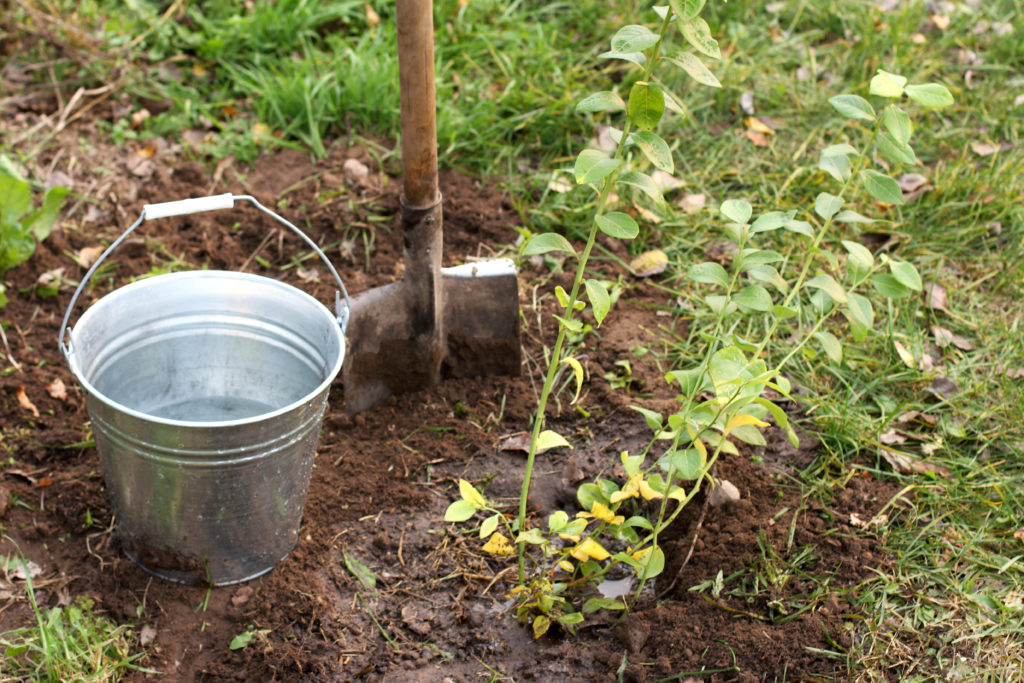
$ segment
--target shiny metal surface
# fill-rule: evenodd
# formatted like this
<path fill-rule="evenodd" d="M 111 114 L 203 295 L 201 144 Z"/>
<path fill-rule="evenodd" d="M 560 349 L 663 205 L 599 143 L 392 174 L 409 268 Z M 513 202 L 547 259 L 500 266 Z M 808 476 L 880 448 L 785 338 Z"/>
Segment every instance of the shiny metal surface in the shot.
<path fill-rule="evenodd" d="M 117 531 L 129 555 L 149 572 L 175 581 L 221 585 L 244 581 L 269 571 L 295 544 L 328 391 L 344 360 L 345 341 L 338 319 L 319 302 L 296 288 L 269 278 L 234 272 L 197 271 L 150 277 L 112 292 L 89 308 L 69 333 L 68 364 L 84 389 L 106 483 L 115 505 Z"/>

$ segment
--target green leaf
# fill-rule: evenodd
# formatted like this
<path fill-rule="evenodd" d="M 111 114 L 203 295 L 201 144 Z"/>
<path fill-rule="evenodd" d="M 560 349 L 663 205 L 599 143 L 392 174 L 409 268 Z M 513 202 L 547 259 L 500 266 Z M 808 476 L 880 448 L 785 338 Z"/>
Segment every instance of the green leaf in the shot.
<path fill-rule="evenodd" d="M 690 395 L 695 395 L 704 387 L 706 376 L 701 368 L 691 368 L 693 369 L 671 371 L 666 374 L 665 378 L 668 383 L 675 381 L 680 385 L 680 390 L 683 394 Z"/>
<path fill-rule="evenodd" d="M 876 147 L 878 151 L 883 157 L 892 162 L 911 165 L 916 164 L 918 160 L 912 148 L 908 145 L 902 144 L 888 132 L 882 131 L 876 136 Z"/>
<path fill-rule="evenodd" d="M 850 176 L 851 163 L 848 157 L 843 155 L 838 155 L 828 156 L 823 153 L 819 157 L 818 168 L 827 173 L 839 182 L 845 182 Z"/>
<path fill-rule="evenodd" d="M 541 233 L 530 238 L 523 248 L 522 253 L 527 256 L 541 254 L 556 251 L 569 253 L 575 255 L 576 251 L 565 237 L 556 233 Z"/>
<path fill-rule="evenodd" d="M 814 333 L 815 338 L 820 342 L 827 356 L 835 363 L 840 363 L 842 359 L 842 345 L 836 337 L 827 331 L 820 330 Z"/>
<path fill-rule="evenodd" d="M 551 430 L 545 430 L 540 433 L 537 442 L 536 452 L 538 453 L 559 447 L 567 447 L 572 449 L 571 444 L 559 434 Z"/>
<path fill-rule="evenodd" d="M 656 433 L 663 430 L 663 416 L 655 411 L 632 405 L 628 408 L 630 408 L 640 413 L 644 418 L 649 428 Z"/>
<path fill-rule="evenodd" d="M 672 454 L 671 459 L 674 477 L 686 481 L 693 481 L 700 477 L 705 463 L 705 459 L 697 449 L 687 449 L 682 451 L 677 451 Z"/>
<path fill-rule="evenodd" d="M 623 173 L 617 178 L 617 182 L 629 185 L 640 190 L 657 203 L 660 204 L 664 203 L 664 198 L 661 190 L 651 177 L 643 173 L 634 171 Z"/>
<path fill-rule="evenodd" d="M 68 188 L 62 187 L 52 187 L 46 192 L 42 206 L 39 210 L 32 212 L 22 220 L 22 227 L 30 230 L 40 242 L 46 239 L 50 234 L 58 216 L 62 202 L 68 193 Z"/>
<path fill-rule="evenodd" d="M 630 118 L 636 126 L 642 130 L 650 131 L 656 126 L 663 116 L 665 109 L 665 98 L 661 89 L 656 85 L 643 81 L 637 81 L 631 88 L 628 101 L 628 111 Z"/>
<path fill-rule="evenodd" d="M 627 607 L 621 599 L 613 598 L 592 598 L 585 601 L 582 610 L 585 614 L 591 614 L 603 609 L 610 610 L 623 610 Z"/>
<path fill-rule="evenodd" d="M 576 112 L 599 112 L 625 110 L 626 106 L 625 103 L 617 93 L 609 91 L 602 91 L 593 94 L 585 98 L 576 105 Z"/>
<path fill-rule="evenodd" d="M 634 142 L 655 167 L 670 174 L 674 173 L 674 162 L 668 145 L 659 135 L 649 131 L 637 131 L 633 136 Z"/>
<path fill-rule="evenodd" d="M 645 55 L 641 52 L 626 53 L 614 51 L 608 51 L 598 55 L 599 58 L 604 59 L 617 59 L 631 62 L 641 66 L 645 63 L 646 59 Z"/>
<path fill-rule="evenodd" d="M 704 300 L 714 313 L 719 314 L 723 313 L 727 315 L 736 310 L 736 304 L 727 297 L 722 295 L 706 295 Z"/>
<path fill-rule="evenodd" d="M 635 220 L 627 214 L 620 212 L 611 212 L 595 217 L 595 221 L 601 232 L 618 239 L 634 239 L 639 233 L 639 228 Z"/>
<path fill-rule="evenodd" d="M 902 145 L 908 145 L 912 132 L 912 124 L 908 114 L 894 104 L 890 104 L 884 110 L 882 116 L 882 122 L 886 129 L 892 137 Z"/>
<path fill-rule="evenodd" d="M 687 272 L 687 276 L 691 279 L 697 282 L 707 284 L 716 284 L 726 287 L 729 285 L 730 279 L 724 268 L 720 264 L 712 262 L 703 262 L 690 267 Z"/>
<path fill-rule="evenodd" d="M 677 23 L 681 33 L 687 42 L 700 52 L 714 59 L 721 59 L 721 54 L 718 43 L 712 36 L 708 23 L 698 16 L 687 18 L 680 16 Z"/>
<path fill-rule="evenodd" d="M 561 316 L 556 315 L 552 316 L 557 320 L 567 329 L 572 332 L 580 332 L 583 328 L 583 323 L 579 320 L 571 319 Z"/>
<path fill-rule="evenodd" d="M 820 274 L 806 281 L 805 286 L 817 289 L 823 291 L 833 300 L 839 303 L 845 303 L 848 299 L 845 289 L 828 274 Z"/>
<path fill-rule="evenodd" d="M 879 273 L 871 277 L 870 281 L 880 294 L 889 298 L 899 299 L 907 297 L 911 294 L 911 290 L 906 287 L 902 284 L 893 276 L 887 273 Z"/>
<path fill-rule="evenodd" d="M 766 312 L 771 311 L 773 303 L 770 295 L 764 287 L 755 284 L 747 287 L 733 297 L 733 301 L 742 309 Z"/>
<path fill-rule="evenodd" d="M 777 305 L 773 306 L 772 313 L 775 316 L 780 320 L 785 320 L 798 316 L 798 310 L 794 309 L 794 308 Z"/>
<path fill-rule="evenodd" d="M 659 35 L 642 25 L 628 25 L 619 29 L 611 40 L 611 47 L 613 52 L 626 53 L 642 52 L 653 46 L 659 40 Z"/>
<path fill-rule="evenodd" d="M 870 94 L 890 98 L 898 98 L 903 94 L 907 79 L 903 76 L 878 69 L 877 73 L 872 79 L 870 83 L 869 90 Z"/>
<path fill-rule="evenodd" d="M 869 102 L 863 98 L 859 96 L 851 94 L 836 95 L 829 99 L 829 103 L 842 115 L 847 118 L 874 121 L 876 116 L 874 111 Z"/>
<path fill-rule="evenodd" d="M 495 514 L 483 521 L 480 528 L 479 537 L 481 539 L 490 537 L 496 530 L 501 518 L 501 514 Z"/>
<path fill-rule="evenodd" d="M 460 499 L 451 503 L 446 510 L 443 518 L 445 522 L 464 522 L 471 518 L 475 513 L 477 509 L 473 505 L 462 499 Z"/>
<path fill-rule="evenodd" d="M 895 180 L 888 176 L 871 169 L 865 169 L 860 172 L 861 180 L 865 188 L 871 196 L 880 201 L 888 204 L 901 205 L 905 202 L 898 184 Z"/>
<path fill-rule="evenodd" d="M 487 506 L 487 502 L 483 495 L 469 482 L 460 478 L 458 484 L 461 498 L 477 509 L 481 509 Z"/>
<path fill-rule="evenodd" d="M 568 294 L 562 286 L 556 284 L 554 291 L 557 300 L 560 306 L 564 309 L 569 309 L 569 298 Z M 583 310 L 586 305 L 584 302 L 577 300 L 573 305 L 574 310 Z"/>
<path fill-rule="evenodd" d="M 786 230 L 807 236 L 812 239 L 814 238 L 815 234 L 812 226 L 808 222 L 794 219 L 788 222 L 786 226 L 784 226 Z"/>
<path fill-rule="evenodd" d="M 949 90 L 944 85 L 932 83 L 933 84 L 911 85 L 906 86 L 905 91 L 908 97 L 919 104 L 929 108 L 941 108 L 953 105 L 954 100 Z"/>
<path fill-rule="evenodd" d="M 609 504 L 608 496 L 605 493 L 603 488 L 593 483 L 587 483 L 580 485 L 577 489 L 577 499 L 581 507 L 588 511 L 592 509 L 595 502 L 599 502 L 605 505 Z"/>
<path fill-rule="evenodd" d="M 851 332 L 856 342 L 861 342 L 865 340 L 873 325 L 873 309 L 870 300 L 860 294 L 850 293 L 846 311 L 845 312 L 850 323 Z"/>
<path fill-rule="evenodd" d="M 578 184 L 598 183 L 617 169 L 622 164 L 621 160 L 610 158 L 598 150 L 588 149 L 582 151 L 578 156 L 574 166 L 574 176 Z"/>
<path fill-rule="evenodd" d="M 795 211 L 773 211 L 761 215 L 750 227 L 751 234 L 776 230 L 786 225 L 795 216 Z"/>
<path fill-rule="evenodd" d="M 748 248 L 743 250 L 741 255 L 742 269 L 749 269 L 755 266 L 783 261 L 784 257 L 777 252 L 770 250 L 763 250 L 752 248 Z"/>
<path fill-rule="evenodd" d="M 524 532 L 519 534 L 514 541 L 517 543 L 528 543 L 536 545 L 542 545 L 546 542 L 544 536 L 538 528 L 532 528 Z"/>
<path fill-rule="evenodd" d="M 788 416 L 783 409 L 776 404 L 765 398 L 761 397 L 755 397 L 754 402 L 763 407 L 771 414 L 778 426 L 784 429 L 789 425 Z"/>
<path fill-rule="evenodd" d="M 844 200 L 840 197 L 831 194 L 826 192 L 821 192 L 816 196 L 814 207 L 816 213 L 822 218 L 827 220 L 836 214 L 841 209 Z"/>
<path fill-rule="evenodd" d="M 235 636 L 230 643 L 229 648 L 231 650 L 236 650 L 245 648 L 251 641 L 255 635 L 255 631 L 251 630 L 247 630 Z"/>
<path fill-rule="evenodd" d="M 902 285 L 914 291 L 922 291 L 922 280 L 916 268 L 910 262 L 890 260 L 889 267 L 892 274 Z"/>
<path fill-rule="evenodd" d="M 343 549 L 343 556 L 346 568 L 359 582 L 366 590 L 371 592 L 375 590 L 376 580 L 374 573 L 368 567 L 363 564 L 351 553 Z"/>
<path fill-rule="evenodd" d="M 610 310 L 611 303 L 611 299 L 608 291 L 603 283 L 599 281 L 591 279 L 586 279 L 585 284 L 586 292 L 592 308 L 597 324 L 600 325 Z"/>
<path fill-rule="evenodd" d="M 874 264 L 874 257 L 870 250 L 860 243 L 847 240 L 843 240 L 842 244 L 849 254 L 848 264 L 853 265 L 856 271 L 863 273 L 870 270 Z"/>
<path fill-rule="evenodd" d="M 650 553 L 645 557 L 646 562 L 641 571 L 638 572 L 638 577 L 642 580 L 649 580 L 659 575 L 664 571 L 665 565 L 665 558 L 663 550 L 659 546 L 655 546 Z"/>
<path fill-rule="evenodd" d="M 837 143 L 829 146 L 822 150 L 821 155 L 826 156 L 843 156 L 856 155 L 858 151 L 848 143 Z"/>
<path fill-rule="evenodd" d="M 784 293 L 788 292 L 789 285 L 786 281 L 776 269 L 770 265 L 762 264 L 753 267 L 749 269 L 748 273 L 752 279 L 761 282 L 765 282 L 770 284 L 777 288 L 780 292 Z"/>
<path fill-rule="evenodd" d="M 29 208 L 31 200 L 30 188 L 27 182 L 7 175 L 0 175 L 0 226 L 17 224 Z"/>
<path fill-rule="evenodd" d="M 669 5 L 676 16 L 683 19 L 691 19 L 698 15 L 705 4 L 705 0 L 668 0 Z"/>
<path fill-rule="evenodd" d="M 689 52 L 683 52 L 674 57 L 667 57 L 668 61 L 680 67 L 694 80 L 699 83 L 712 87 L 721 88 L 721 84 L 718 79 L 697 56 Z"/>
<path fill-rule="evenodd" d="M 752 207 L 747 201 L 731 199 L 722 203 L 719 210 L 722 215 L 737 223 L 743 224 L 747 224 L 752 214 Z"/>
<path fill-rule="evenodd" d="M 855 211 L 849 210 L 842 210 L 834 218 L 834 222 L 849 223 L 854 223 L 871 224 L 875 222 L 874 219 L 869 218 Z"/>

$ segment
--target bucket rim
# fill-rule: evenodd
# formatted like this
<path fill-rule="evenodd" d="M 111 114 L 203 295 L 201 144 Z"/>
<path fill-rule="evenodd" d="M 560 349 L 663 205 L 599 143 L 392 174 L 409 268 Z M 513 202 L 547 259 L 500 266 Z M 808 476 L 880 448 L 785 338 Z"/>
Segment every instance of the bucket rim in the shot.
<path fill-rule="evenodd" d="M 84 389 L 91 395 L 113 409 L 131 417 L 154 424 L 193 429 L 220 429 L 244 426 L 266 421 L 290 413 L 327 391 L 338 375 L 344 362 L 347 349 L 345 336 L 338 318 L 320 301 L 308 293 L 288 283 L 265 276 L 235 271 L 219 270 L 193 270 L 152 276 L 140 279 L 109 292 L 88 307 L 78 320 L 75 327 L 87 322 L 104 301 L 111 297 L 119 298 L 132 290 L 141 289 L 175 279 L 206 279 L 247 280 L 261 285 L 279 288 L 308 301 L 330 324 L 329 328 L 336 331 L 339 347 L 338 358 L 321 383 L 298 399 L 280 408 L 253 416 L 230 420 L 208 421 L 184 420 L 160 417 L 129 407 L 110 398 L 95 388 L 85 377 L 79 366 L 74 345 L 74 327 L 68 330 L 71 340 L 70 351 L 66 356 L 69 369 Z"/>

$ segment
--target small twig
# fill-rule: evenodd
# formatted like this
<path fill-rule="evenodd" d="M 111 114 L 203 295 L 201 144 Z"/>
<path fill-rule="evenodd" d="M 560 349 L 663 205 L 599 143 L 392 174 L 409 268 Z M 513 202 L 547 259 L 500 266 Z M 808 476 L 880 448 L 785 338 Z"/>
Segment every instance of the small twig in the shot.
<path fill-rule="evenodd" d="M 663 600 L 675 587 L 682 574 L 684 569 L 688 564 L 694 552 L 696 543 L 710 505 L 711 494 L 709 492 L 705 494 L 705 498 L 700 515 L 696 524 L 689 549 L 676 574 L 669 586 L 657 596 L 657 600 Z"/>
<path fill-rule="evenodd" d="M 21 371 L 21 366 L 16 360 L 11 350 L 5 333 L 2 325 L 0 325 L 0 340 L 2 340 L 7 358 L 17 371 Z"/>

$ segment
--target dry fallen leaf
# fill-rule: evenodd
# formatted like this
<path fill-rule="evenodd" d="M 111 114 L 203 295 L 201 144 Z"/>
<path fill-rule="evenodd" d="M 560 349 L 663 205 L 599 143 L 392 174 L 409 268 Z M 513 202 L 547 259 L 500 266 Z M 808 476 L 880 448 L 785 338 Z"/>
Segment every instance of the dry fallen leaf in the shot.
<path fill-rule="evenodd" d="M 923 293 L 927 307 L 936 310 L 942 311 L 948 313 L 946 288 L 933 283 L 925 284 Z"/>
<path fill-rule="evenodd" d="M 746 137 L 756 146 L 761 147 L 766 147 L 770 145 L 766 135 L 757 131 L 751 130 L 746 130 L 745 133 Z"/>
<path fill-rule="evenodd" d="M 365 4 L 364 8 L 367 24 L 371 27 L 376 27 L 380 25 L 381 19 L 379 15 L 369 4 Z"/>
<path fill-rule="evenodd" d="M 947 329 L 937 325 L 932 325 L 930 329 L 936 341 L 936 343 L 940 348 L 952 345 L 962 350 L 967 351 L 975 350 L 977 347 L 974 343 L 962 336 L 956 335 Z"/>
<path fill-rule="evenodd" d="M 890 429 L 879 437 L 879 442 L 889 445 L 906 442 L 906 437 L 900 434 L 894 429 Z"/>
<path fill-rule="evenodd" d="M 668 257 L 662 250 L 654 249 L 639 255 L 630 262 L 630 267 L 636 277 L 649 277 L 664 272 L 668 264 Z"/>
<path fill-rule="evenodd" d="M 131 114 L 131 122 L 130 127 L 133 129 L 138 129 L 151 115 L 148 109 L 143 108 Z"/>
<path fill-rule="evenodd" d="M 686 194 L 677 204 L 686 214 L 693 215 L 699 213 L 704 207 L 707 199 L 705 194 Z"/>
<path fill-rule="evenodd" d="M 641 206 L 635 205 L 634 208 L 643 219 L 649 223 L 654 225 L 658 224 L 662 221 L 661 217 L 649 210 Z"/>
<path fill-rule="evenodd" d="M 888 521 L 888 516 L 884 514 L 878 515 L 868 520 L 864 520 L 856 513 L 850 513 L 849 522 L 852 526 L 861 528 L 874 527 L 880 527 L 885 525 Z"/>
<path fill-rule="evenodd" d="M 903 424 L 916 420 L 921 421 L 929 425 L 933 426 L 937 424 L 938 420 L 935 416 L 922 413 L 916 410 L 911 410 L 899 416 L 896 420 L 896 422 Z"/>
<path fill-rule="evenodd" d="M 16 398 L 20 406 L 24 409 L 30 412 L 33 416 L 38 418 L 41 415 L 36 407 L 28 397 L 24 386 L 19 386 L 16 390 Z"/>
<path fill-rule="evenodd" d="M 972 142 L 970 146 L 974 153 L 980 156 L 985 157 L 994 154 L 998 151 L 998 147 L 989 143 L 981 142 Z"/>
<path fill-rule="evenodd" d="M 63 401 L 67 399 L 67 394 L 66 387 L 60 378 L 56 378 L 45 386 L 48 393 L 52 398 Z"/>
<path fill-rule="evenodd" d="M 956 382 L 947 377 L 941 376 L 936 376 L 927 390 L 940 397 L 947 400 L 953 397 L 959 392 L 959 388 Z"/>
<path fill-rule="evenodd" d="M 548 190 L 559 193 L 567 193 L 574 189 L 574 186 L 567 180 L 561 177 L 557 177 L 548 182 Z"/>
<path fill-rule="evenodd" d="M 651 178 L 659 188 L 664 192 L 674 190 L 684 186 L 685 182 L 666 172 L 656 168 L 651 174 Z"/>
<path fill-rule="evenodd" d="M 1016 96 L 1013 102 L 1013 107 L 1018 107 L 1024 104 L 1024 94 L 1019 94 L 1021 95 Z"/>
<path fill-rule="evenodd" d="M 498 446 L 499 450 L 516 450 L 528 452 L 531 438 L 530 433 L 521 433 L 523 434 L 511 435 L 503 439 Z"/>
<path fill-rule="evenodd" d="M 927 182 L 927 178 L 921 174 L 915 173 L 908 173 L 900 176 L 897 181 L 901 189 L 904 193 L 911 193 L 925 185 Z"/>
<path fill-rule="evenodd" d="M 922 33 L 917 32 L 910 35 L 910 39 L 912 43 L 919 45 L 926 43 L 927 39 Z"/>
<path fill-rule="evenodd" d="M 1024 527 L 1019 528 L 1013 535 L 1014 539 L 1024 542 Z"/>
<path fill-rule="evenodd" d="M 917 459 L 907 454 L 893 451 L 886 449 L 878 449 L 884 460 L 898 472 L 903 474 L 932 472 L 943 478 L 948 478 L 952 473 L 948 470 L 940 466 Z"/>
<path fill-rule="evenodd" d="M 76 255 L 76 260 L 82 268 L 87 269 L 91 267 L 105 250 L 105 248 L 101 246 L 94 246 L 92 247 L 85 247 L 79 250 Z"/>
<path fill-rule="evenodd" d="M 903 363 L 910 368 L 915 368 L 916 366 L 915 360 L 913 356 L 900 341 L 894 340 L 894 346 L 897 353 Z"/>
<path fill-rule="evenodd" d="M 931 15 L 931 22 L 938 30 L 943 31 L 947 30 L 949 28 L 951 20 L 948 15 L 938 14 Z"/>
<path fill-rule="evenodd" d="M 8 557 L 6 567 L 7 577 L 18 580 L 24 580 L 28 577 L 34 579 L 42 573 L 42 568 L 32 560 L 16 563 Z"/>

